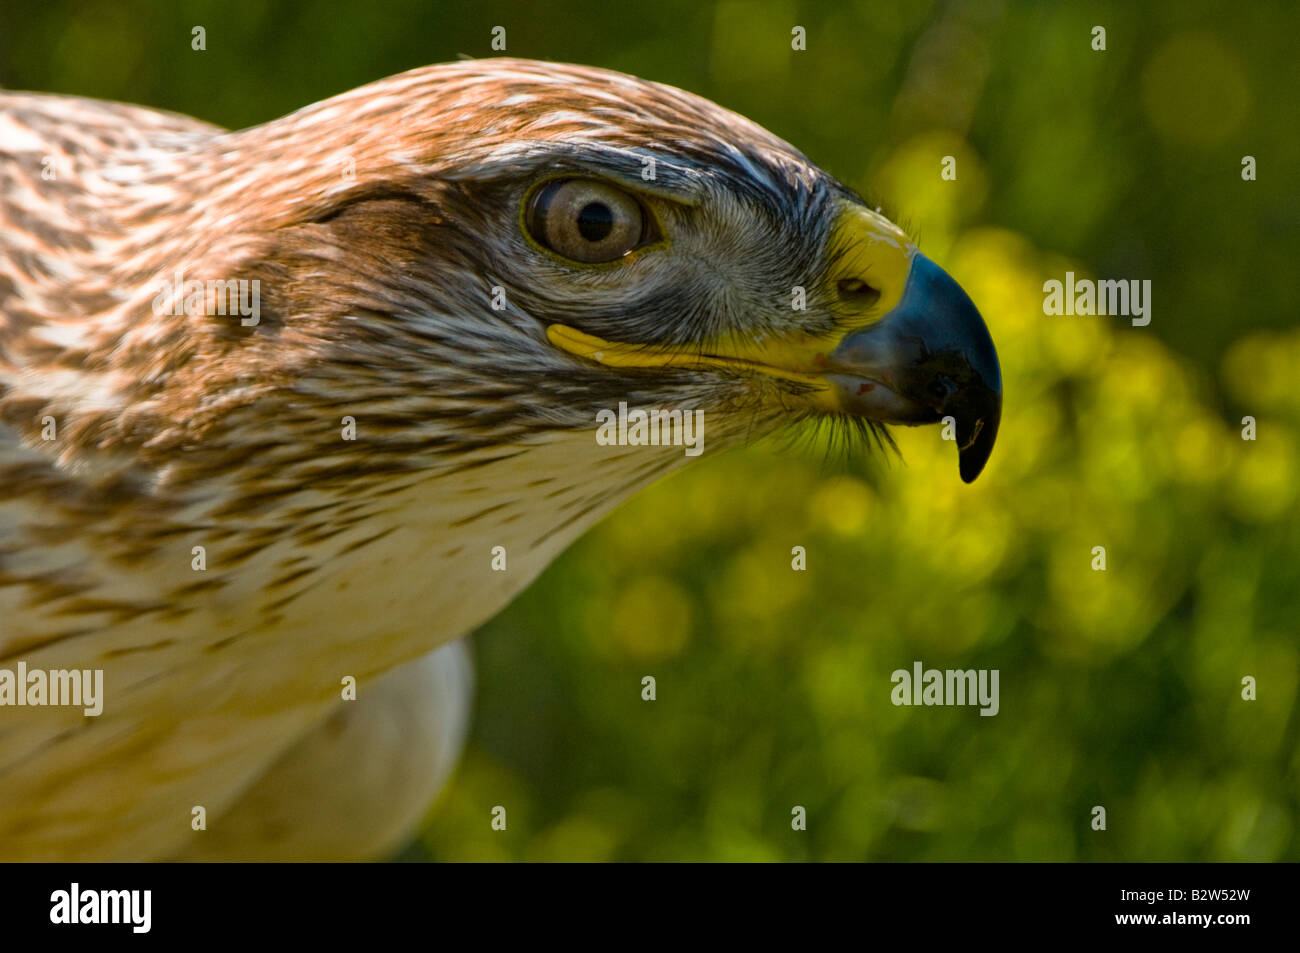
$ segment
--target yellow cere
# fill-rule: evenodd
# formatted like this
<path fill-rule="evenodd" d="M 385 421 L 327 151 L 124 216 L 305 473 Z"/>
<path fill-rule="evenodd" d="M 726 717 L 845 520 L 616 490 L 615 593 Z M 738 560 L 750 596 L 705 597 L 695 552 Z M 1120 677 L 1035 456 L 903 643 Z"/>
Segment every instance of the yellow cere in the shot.
<path fill-rule="evenodd" d="M 838 345 L 844 333 L 887 314 L 900 302 L 916 250 L 902 230 L 878 213 L 856 203 L 842 201 L 832 230 L 828 251 L 837 257 L 828 279 L 832 284 L 847 280 L 859 280 L 880 292 L 880 296 L 862 309 L 862 321 L 850 320 L 832 335 L 813 335 L 798 330 L 778 336 L 741 338 L 734 335 L 701 344 L 655 347 L 633 342 L 609 341 L 566 325 L 554 324 L 547 328 L 548 341 L 557 348 L 610 367 L 713 367 L 722 369 L 758 371 L 774 377 L 799 381 L 817 389 L 812 399 L 830 410 L 838 409 L 838 402 L 823 376 L 827 355 Z M 848 300 L 838 309 L 852 319 L 854 305 Z"/>
<path fill-rule="evenodd" d="M 878 318 L 888 313 L 900 303 L 917 249 L 899 227 L 878 213 L 856 203 L 843 201 L 830 238 L 830 251 L 838 257 L 830 277 L 832 281 L 857 279 L 880 291 L 880 298 L 871 305 L 871 312 Z"/>

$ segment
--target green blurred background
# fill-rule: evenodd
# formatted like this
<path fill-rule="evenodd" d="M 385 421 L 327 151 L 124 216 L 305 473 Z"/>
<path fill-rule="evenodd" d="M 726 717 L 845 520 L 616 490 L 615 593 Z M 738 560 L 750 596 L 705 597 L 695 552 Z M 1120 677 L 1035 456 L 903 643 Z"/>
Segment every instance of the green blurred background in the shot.
<path fill-rule="evenodd" d="M 839 463 L 774 442 L 702 461 L 632 501 L 567 552 L 517 602 L 474 637 L 480 690 L 468 753 L 408 859 L 1300 860 L 1300 711 L 1296 702 L 1300 619 L 1300 332 L 1296 331 L 1300 146 L 1294 52 L 1300 17 L 1292 3 L 717 2 L 277 3 L 4 3 L 0 4 L 0 85 L 138 102 L 241 128 L 406 68 L 489 51 L 491 27 L 506 26 L 509 54 L 603 65 L 683 87 L 752 117 L 903 219 L 982 308 L 1002 357 L 1007 405 L 999 445 L 982 480 L 967 488 L 936 429 L 897 432 L 906 463 L 871 457 Z M 889 674 L 917 660 L 929 667 L 1000 669 L 1001 714 L 982 719 L 973 708 L 894 708 Z M 1042 282 L 1065 274 L 1152 280 L 1152 324 L 1135 329 L 1122 317 L 1044 317 Z M 492 806 L 508 807 L 508 831 L 489 829 Z M 957 157 L 957 181 L 940 181 L 940 157 Z M 807 547 L 808 571 L 790 570 L 793 545 Z M 207 51 L 190 50 L 191 26 L 207 28 Z M 657 677 L 658 700 L 641 701 L 641 677 Z M 807 51 L 790 50 L 793 25 L 807 28 Z M 1241 440 L 1241 417 L 1257 418 L 1258 440 Z M 1092 806 L 1107 808 L 1107 831 L 1090 829 Z M 792 806 L 807 808 L 807 831 L 791 830 Z M 1095 545 L 1107 547 L 1108 571 L 1090 569 Z M 1241 180 L 1244 155 L 1258 160 L 1258 181 Z M 1240 698 L 1245 675 L 1258 679 L 1258 700 Z M 1107 51 L 1092 50 L 1092 26 L 1106 27 Z"/>

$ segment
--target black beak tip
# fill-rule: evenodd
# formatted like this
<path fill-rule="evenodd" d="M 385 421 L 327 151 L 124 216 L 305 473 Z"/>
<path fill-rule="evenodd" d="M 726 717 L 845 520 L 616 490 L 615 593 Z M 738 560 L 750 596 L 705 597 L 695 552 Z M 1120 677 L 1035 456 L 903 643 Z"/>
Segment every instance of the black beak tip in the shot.
<path fill-rule="evenodd" d="M 967 484 L 972 484 L 982 472 L 992 452 L 996 439 L 1000 414 L 1000 406 L 994 410 L 991 416 L 977 419 L 971 429 L 975 431 L 973 437 L 961 445 L 959 452 L 959 471 L 962 481 Z"/>
<path fill-rule="evenodd" d="M 944 271 L 923 256 L 919 256 L 914 266 L 916 280 L 923 293 L 919 300 L 929 332 L 932 367 L 945 367 L 957 388 L 940 411 L 942 415 L 952 414 L 956 419 L 960 478 L 969 485 L 982 473 L 990 457 L 998 434 L 1002 404 L 1001 372 L 997 352 L 987 327 L 975 305 L 960 286 Z"/>
<path fill-rule="evenodd" d="M 956 419 L 956 435 L 959 451 L 959 471 L 962 481 L 970 485 L 981 474 L 991 455 L 998 436 L 1002 405 L 1000 374 L 994 362 L 992 381 L 986 371 L 982 373 L 972 368 L 965 386 L 945 411 Z"/>

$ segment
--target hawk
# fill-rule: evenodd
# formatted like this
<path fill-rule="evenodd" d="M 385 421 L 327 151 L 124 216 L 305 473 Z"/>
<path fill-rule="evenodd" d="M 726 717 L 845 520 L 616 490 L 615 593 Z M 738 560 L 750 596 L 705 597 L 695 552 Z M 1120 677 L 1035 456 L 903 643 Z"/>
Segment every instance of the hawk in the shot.
<path fill-rule="evenodd" d="M 599 416 L 622 406 L 700 413 L 710 454 L 805 419 L 825 420 L 887 443 L 886 425 L 947 421 L 955 430 L 961 478 L 971 482 L 985 465 L 998 430 L 1002 385 L 987 327 L 967 295 L 893 223 L 782 140 L 740 116 L 678 89 L 602 69 L 502 58 L 420 68 L 317 103 L 279 120 L 236 133 L 153 109 L 61 96 L 0 92 L 0 670 L 14 673 L 0 709 L 0 856 L 7 860 L 352 859 L 380 856 L 407 838 L 456 760 L 472 685 L 461 638 L 501 609 L 574 539 L 623 500 L 694 458 L 668 442 L 610 446 L 594 438 Z M 17 669 L 102 673 L 102 712 L 14 696 Z"/>

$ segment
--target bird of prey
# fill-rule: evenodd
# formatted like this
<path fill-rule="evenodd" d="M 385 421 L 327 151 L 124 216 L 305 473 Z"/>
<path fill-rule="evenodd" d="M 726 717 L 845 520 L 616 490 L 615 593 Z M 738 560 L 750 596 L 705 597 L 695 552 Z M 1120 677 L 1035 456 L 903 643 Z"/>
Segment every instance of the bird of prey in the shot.
<path fill-rule="evenodd" d="M 596 440 L 599 415 L 625 407 L 700 413 L 709 453 L 812 417 L 881 438 L 885 424 L 951 421 L 963 480 L 975 479 L 993 447 L 1001 409 L 1000 370 L 987 328 L 969 297 L 894 224 L 780 138 L 728 110 L 675 88 L 596 68 L 503 58 L 424 67 L 317 103 L 276 121 L 234 133 L 168 112 L 72 97 L 0 92 L 0 859 L 354 859 L 383 856 L 410 835 L 456 759 L 472 689 L 461 638 L 500 610 L 578 535 L 636 491 L 692 459 L 679 444 Z M 84 673 L 102 672 L 101 713 L 90 715 L 54 692 L 56 674 L 38 694 L 31 673 Z"/>

